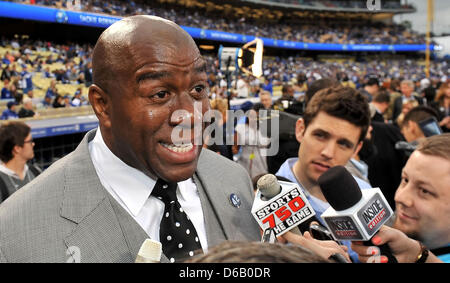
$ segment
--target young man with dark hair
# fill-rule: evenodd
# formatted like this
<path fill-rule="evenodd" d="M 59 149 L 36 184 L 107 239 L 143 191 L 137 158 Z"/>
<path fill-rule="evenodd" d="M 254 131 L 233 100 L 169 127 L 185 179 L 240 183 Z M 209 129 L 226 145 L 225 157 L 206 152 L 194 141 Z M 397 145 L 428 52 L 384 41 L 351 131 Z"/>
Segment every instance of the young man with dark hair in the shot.
<path fill-rule="evenodd" d="M 31 134 L 31 130 L 29 126 L 21 122 L 11 122 L 3 124 L 0 128 L 0 203 L 2 202 L 12 194 L 36 177 L 40 173 L 40 169 L 26 163 L 34 157 L 34 150 L 33 152 L 34 143 Z"/>
<path fill-rule="evenodd" d="M 385 122 L 385 120 L 383 116 L 387 109 L 388 109 L 390 101 L 390 94 L 386 91 L 379 91 L 373 98 L 369 105 L 371 113 L 371 121 L 384 122 Z"/>
<path fill-rule="evenodd" d="M 330 168 L 339 165 L 345 165 L 355 153 L 359 151 L 368 130 L 370 121 L 370 114 L 367 100 L 361 93 L 349 87 L 338 86 L 324 89 L 314 95 L 308 104 L 303 118 L 298 119 L 296 126 L 296 138 L 300 144 L 297 158 L 290 158 L 282 165 L 276 175 L 284 177 L 296 183 L 302 188 L 321 222 L 320 216 L 329 206 L 318 184 L 318 178 Z M 369 184 L 355 177 L 356 180 L 361 188 L 371 188 Z M 356 254 L 351 254 L 354 260 L 358 260 Z M 348 241 L 345 245 L 350 246 Z"/>

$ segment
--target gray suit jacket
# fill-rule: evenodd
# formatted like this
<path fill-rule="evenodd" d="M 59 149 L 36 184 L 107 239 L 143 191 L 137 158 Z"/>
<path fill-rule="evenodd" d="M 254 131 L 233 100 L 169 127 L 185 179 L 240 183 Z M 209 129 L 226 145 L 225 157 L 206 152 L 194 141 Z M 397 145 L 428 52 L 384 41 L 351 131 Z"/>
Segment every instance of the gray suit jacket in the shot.
<path fill-rule="evenodd" d="M 75 151 L 56 162 L 43 173 L 0 205 L 0 262 L 134 262 L 140 246 L 148 236 L 132 217 L 111 197 L 103 187 L 97 175 L 89 154 L 88 143 L 95 135 L 95 131 L 90 131 L 84 138 Z M 199 190 L 206 227 L 208 245 L 211 247 L 225 240 L 244 240 L 255 241 L 260 239 L 258 225 L 250 214 L 253 197 L 251 181 L 244 169 L 238 165 L 208 150 L 203 149 L 193 178 Z M 241 202 L 239 207 L 234 206 L 230 200 L 232 194 L 238 195 Z M 163 254 L 162 261 L 167 263 L 167 259 Z"/>

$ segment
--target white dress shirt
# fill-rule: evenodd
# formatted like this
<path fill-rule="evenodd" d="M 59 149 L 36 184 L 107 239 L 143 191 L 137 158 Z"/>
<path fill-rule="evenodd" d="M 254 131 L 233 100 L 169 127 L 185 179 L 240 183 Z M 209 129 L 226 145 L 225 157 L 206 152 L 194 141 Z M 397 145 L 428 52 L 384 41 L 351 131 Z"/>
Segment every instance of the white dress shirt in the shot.
<path fill-rule="evenodd" d="M 160 224 L 164 211 L 164 202 L 150 195 L 157 180 L 152 179 L 140 171 L 126 164 L 111 152 L 104 142 L 99 128 L 94 138 L 89 144 L 89 151 L 96 171 L 103 186 L 113 197 L 136 221 L 146 232 L 151 239 L 159 241 L 159 232 Z M 196 186 L 191 177 L 190 179 L 178 183 L 177 197 L 178 201 L 185 212 L 189 217 L 197 232 L 203 250 L 206 254 L 208 247 L 204 219 L 199 194 Z"/>

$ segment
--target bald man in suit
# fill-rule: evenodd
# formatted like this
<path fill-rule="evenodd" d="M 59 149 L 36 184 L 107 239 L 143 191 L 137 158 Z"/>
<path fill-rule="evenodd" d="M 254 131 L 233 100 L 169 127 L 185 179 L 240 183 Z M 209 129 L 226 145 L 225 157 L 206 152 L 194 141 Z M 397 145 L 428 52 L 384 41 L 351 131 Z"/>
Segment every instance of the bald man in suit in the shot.
<path fill-rule="evenodd" d="M 99 128 L 88 133 L 75 151 L 55 163 L 36 179 L 0 206 L 0 262 L 134 262 L 139 249 L 146 238 L 159 239 L 160 222 L 163 217 L 165 204 L 151 194 L 158 180 L 177 183 L 177 200 L 194 226 L 203 251 L 225 240 L 260 240 L 259 227 L 250 212 L 253 199 L 251 179 L 239 165 L 205 149 L 196 140 L 199 136 L 194 126 L 200 126 L 203 133 L 206 124 L 194 125 L 194 120 L 209 110 L 205 62 L 191 37 L 174 22 L 151 16 L 133 16 L 117 22 L 102 33 L 93 51 L 93 84 L 89 89 L 89 99 L 99 121 Z M 190 139 L 185 139 L 181 145 L 171 140 L 175 128 L 193 126 Z M 168 262 L 169 258 L 163 253 L 162 262 Z"/>

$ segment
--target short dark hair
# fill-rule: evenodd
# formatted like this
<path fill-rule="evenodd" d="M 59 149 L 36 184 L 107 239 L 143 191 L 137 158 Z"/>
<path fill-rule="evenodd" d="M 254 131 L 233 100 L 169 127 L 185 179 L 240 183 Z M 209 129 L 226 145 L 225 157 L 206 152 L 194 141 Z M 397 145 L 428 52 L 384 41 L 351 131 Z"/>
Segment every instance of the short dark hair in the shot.
<path fill-rule="evenodd" d="M 421 105 L 413 108 L 405 115 L 401 126 L 402 127 L 406 126 L 409 121 L 414 121 L 412 122 L 418 123 L 422 121 L 431 117 L 438 119 L 438 115 L 434 109 L 426 106 Z"/>
<path fill-rule="evenodd" d="M 370 112 L 367 99 L 358 91 L 350 87 L 338 86 L 324 89 L 316 93 L 308 104 L 303 116 L 305 127 L 306 128 L 321 111 L 326 113 L 331 116 L 345 120 L 356 126 L 361 127 L 361 133 L 359 139 L 360 142 L 365 138 L 370 122 Z"/>
<path fill-rule="evenodd" d="M 380 91 L 374 96 L 373 101 L 379 103 L 390 103 L 390 95 L 388 91 L 384 90 L 382 91 Z"/>
<path fill-rule="evenodd" d="M 195 256 L 184 262 L 191 263 L 328 263 L 332 262 L 324 259 L 309 250 L 298 245 L 288 245 L 277 243 L 245 242 L 246 241 L 225 241 L 214 247 L 209 249 L 208 253 Z"/>
<path fill-rule="evenodd" d="M 13 154 L 13 150 L 15 146 L 23 146 L 26 138 L 31 132 L 31 128 L 26 124 L 22 122 L 12 121 L 14 122 L 9 122 L 3 123 L 0 127 L 0 160 L 5 163 L 8 162 L 14 158 Z"/>
<path fill-rule="evenodd" d="M 337 80 L 330 78 L 325 78 L 314 81 L 310 86 L 309 86 L 305 93 L 305 103 L 307 104 L 311 99 L 314 95 L 314 94 L 323 89 L 331 87 L 340 85 L 340 84 Z"/>
<path fill-rule="evenodd" d="M 372 77 L 370 77 L 367 82 L 366 84 L 367 86 L 371 86 L 375 85 L 379 86 L 379 82 L 378 78 Z"/>

